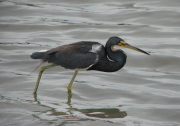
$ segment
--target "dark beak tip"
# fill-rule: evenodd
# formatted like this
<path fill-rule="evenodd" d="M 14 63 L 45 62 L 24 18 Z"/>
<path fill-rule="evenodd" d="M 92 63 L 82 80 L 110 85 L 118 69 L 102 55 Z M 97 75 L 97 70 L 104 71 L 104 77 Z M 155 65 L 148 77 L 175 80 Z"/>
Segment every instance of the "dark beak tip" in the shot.
<path fill-rule="evenodd" d="M 151 56 L 151 54 L 150 53 L 146 53 L 146 54 Z"/>
<path fill-rule="evenodd" d="M 151 56 L 151 54 L 146 52 L 144 54 Z"/>
<path fill-rule="evenodd" d="M 150 52 L 149 52 L 146 54 L 151 56 Z"/>

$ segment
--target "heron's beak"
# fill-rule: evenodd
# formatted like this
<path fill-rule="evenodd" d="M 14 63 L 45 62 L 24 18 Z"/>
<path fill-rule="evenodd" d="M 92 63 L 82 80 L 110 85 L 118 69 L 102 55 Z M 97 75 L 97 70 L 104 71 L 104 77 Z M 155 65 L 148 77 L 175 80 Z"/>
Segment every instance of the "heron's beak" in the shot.
<path fill-rule="evenodd" d="M 127 48 L 132 49 L 139 52 L 149 55 L 150 55 L 150 54 L 136 47 L 132 46 L 128 44 L 123 41 L 121 41 L 117 44 L 120 46 Z"/>

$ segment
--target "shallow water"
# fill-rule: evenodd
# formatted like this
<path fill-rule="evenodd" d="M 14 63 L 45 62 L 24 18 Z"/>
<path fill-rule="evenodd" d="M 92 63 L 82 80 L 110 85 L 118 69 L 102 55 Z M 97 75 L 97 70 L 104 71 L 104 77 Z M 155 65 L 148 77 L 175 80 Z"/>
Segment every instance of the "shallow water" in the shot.
<path fill-rule="evenodd" d="M 11 125 L 16 126 L 23 125 L 52 125 L 75 126 L 83 125 L 90 126 L 95 125 L 110 126 L 108 125 L 117 126 L 176 126 L 180 125 L 180 61 L 180 2 L 177 0 L 156 0 L 152 1 L 146 0 L 116 0 L 112 1 L 106 0 L 90 0 L 92 1 L 76 0 L 71 1 L 65 0 L 60 1 L 56 0 L 47 1 L 49 0 L 26 1 L 20 0 L 0 0 L 0 51 L 1 55 L 0 64 L 0 81 L 0 124 L 3 126 Z M 151 53 L 151 57 L 128 49 L 122 49 L 127 53 L 128 57 L 126 65 L 120 71 L 112 73 L 106 73 L 94 71 L 83 71 L 79 73 L 73 85 L 73 89 L 72 93 L 68 93 L 66 88 L 74 72 L 58 67 L 45 71 L 41 80 L 37 96 L 33 96 L 32 92 L 37 78 L 38 69 L 32 73 L 33 69 L 38 66 L 39 61 L 30 58 L 31 53 L 40 50 L 49 49 L 61 45 L 84 40 L 98 41 L 105 45 L 107 39 L 112 36 L 118 36 L 124 39 L 128 43 Z"/>

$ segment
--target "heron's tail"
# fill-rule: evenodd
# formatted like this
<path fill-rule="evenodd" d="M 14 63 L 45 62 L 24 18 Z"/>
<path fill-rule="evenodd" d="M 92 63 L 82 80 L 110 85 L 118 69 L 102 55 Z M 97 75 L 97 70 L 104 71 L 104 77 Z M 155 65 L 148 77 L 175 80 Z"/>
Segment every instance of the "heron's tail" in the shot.
<path fill-rule="evenodd" d="M 33 55 L 29 56 L 33 59 L 42 59 L 41 63 L 31 72 L 33 72 L 38 68 L 44 63 L 46 62 L 44 59 L 45 53 L 43 52 L 35 52 L 31 54 Z"/>
<path fill-rule="evenodd" d="M 34 59 L 44 59 L 44 54 L 45 56 L 44 52 L 34 52 L 33 54 L 32 52 L 31 58 Z"/>

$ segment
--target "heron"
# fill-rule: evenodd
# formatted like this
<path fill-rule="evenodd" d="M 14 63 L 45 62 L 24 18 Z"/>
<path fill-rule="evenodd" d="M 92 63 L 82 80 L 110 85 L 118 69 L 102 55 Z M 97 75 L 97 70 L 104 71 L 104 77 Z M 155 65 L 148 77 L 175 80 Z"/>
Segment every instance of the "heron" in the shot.
<path fill-rule="evenodd" d="M 121 51 L 121 47 L 123 47 L 135 50 L 145 54 L 150 55 L 150 54 L 136 47 L 132 46 L 124 41 L 121 37 L 113 36 L 108 39 L 105 46 L 103 45 L 98 42 L 90 41 L 82 41 L 64 45 L 45 51 L 37 52 L 32 53 L 31 58 L 34 59 L 40 59 L 43 61 L 40 65 L 46 62 L 50 63 L 50 65 L 44 66 L 40 68 L 39 73 L 33 93 L 36 94 L 40 81 L 42 74 L 45 70 L 56 66 L 60 66 L 65 68 L 66 69 L 70 69 L 74 71 L 75 71 L 73 76 L 67 88 L 69 92 L 70 91 L 72 90 L 72 85 L 76 76 L 78 73 L 78 71 L 87 70 L 85 71 L 94 70 L 104 72 L 115 72 L 119 70 L 125 65 L 127 57 L 126 53 L 122 50 Z"/>

